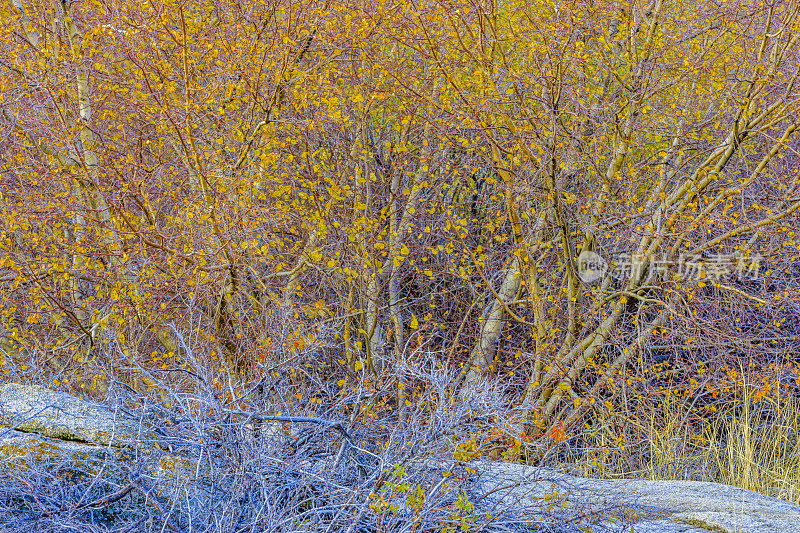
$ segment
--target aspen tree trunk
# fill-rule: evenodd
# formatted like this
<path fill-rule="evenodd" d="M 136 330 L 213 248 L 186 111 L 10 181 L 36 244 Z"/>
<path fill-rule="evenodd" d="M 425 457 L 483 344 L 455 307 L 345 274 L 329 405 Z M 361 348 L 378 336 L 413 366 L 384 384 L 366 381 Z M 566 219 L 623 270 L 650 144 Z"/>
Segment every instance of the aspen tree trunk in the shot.
<path fill-rule="evenodd" d="M 433 129 L 432 116 L 429 116 L 423 129 L 420 159 L 416 173 L 412 175 L 407 187 L 409 191 L 403 210 L 402 216 L 398 220 L 395 214 L 395 229 L 390 228 L 389 243 L 389 256 L 369 280 L 365 296 L 367 307 L 365 315 L 365 337 L 368 348 L 368 356 L 375 372 L 380 372 L 385 364 L 383 351 L 384 339 L 380 324 L 379 305 L 382 298 L 382 289 L 388 280 L 390 295 L 389 313 L 394 325 L 396 342 L 402 343 L 402 319 L 399 312 L 397 298 L 396 272 L 405 263 L 405 256 L 400 254 L 411 227 L 411 220 L 417 210 L 421 194 L 426 185 L 426 181 L 430 175 L 430 166 L 434 140 L 432 136 Z M 433 102 L 438 98 L 441 83 L 437 79 L 433 93 Z"/>
<path fill-rule="evenodd" d="M 424 187 L 424 182 L 429 172 L 428 162 L 431 152 L 430 145 L 427 141 L 428 136 L 426 134 L 422 160 L 410 186 L 410 191 L 403 214 L 397 228 L 396 235 L 390 238 L 390 250 L 394 250 L 378 271 L 374 273 L 367 287 L 367 307 L 365 319 L 365 327 L 367 342 L 370 350 L 368 355 L 372 358 L 375 372 L 379 372 L 383 367 L 384 361 L 382 355 L 384 342 L 380 325 L 378 309 L 384 283 L 391 277 L 392 273 L 404 263 L 404 259 L 397 253 L 402 249 L 402 244 L 411 226 L 411 218 L 416 211 L 419 201 L 420 194 Z"/>
<path fill-rule="evenodd" d="M 404 340 L 403 331 L 404 327 L 403 322 L 399 307 L 398 268 L 395 267 L 393 262 L 390 272 L 388 286 L 389 314 L 392 321 L 393 327 L 395 350 L 395 355 L 400 355 L 403 349 Z M 399 186 L 400 172 L 394 171 L 392 176 L 391 189 L 391 195 L 389 227 L 390 238 L 390 257 L 399 257 L 400 250 L 396 241 L 398 234 L 398 219 L 397 212 L 399 204 Z"/>
<path fill-rule="evenodd" d="M 65 131 L 78 129 L 78 138 L 73 140 L 74 154 L 70 154 L 52 147 L 41 141 L 33 139 L 19 127 L 20 133 L 44 154 L 54 159 L 61 171 L 65 171 L 70 177 L 70 196 L 76 204 L 85 206 L 87 212 L 91 213 L 92 222 L 78 209 L 73 215 L 70 237 L 77 246 L 93 228 L 104 247 L 102 256 L 107 269 L 125 277 L 125 269 L 120 241 L 109 209 L 99 186 L 97 140 L 92 129 L 92 110 L 88 75 L 83 64 L 84 58 L 81 48 L 84 35 L 74 23 L 72 3 L 62 0 L 56 5 L 59 13 L 53 20 L 53 29 L 57 43 L 59 27 L 63 29 L 68 41 L 70 54 L 75 67 L 74 91 L 78 114 L 74 121 L 69 118 L 73 116 L 68 108 L 60 117 Z M 86 367 L 86 375 L 92 375 L 90 352 L 102 329 L 91 323 L 91 317 L 85 310 L 81 300 L 82 290 L 79 280 L 72 275 L 67 282 L 74 302 L 72 315 L 83 335 L 76 358 L 79 364 Z M 42 57 L 48 57 L 38 36 L 26 28 L 28 21 L 21 0 L 13 0 L 12 7 L 20 16 L 19 30 L 29 45 Z M 80 271 L 83 267 L 80 256 L 76 254 L 72 258 L 73 270 Z M 2 109 L 3 117 L 15 127 L 14 119 Z M 104 393 L 106 385 L 104 379 L 95 383 L 101 388 L 97 392 Z M 58 59 L 58 47 L 51 59 L 55 63 Z M 64 321 L 59 321 L 59 329 L 64 329 Z M 21 77 L 25 74 L 18 70 Z"/>
<path fill-rule="evenodd" d="M 495 146 L 493 150 L 494 165 L 506 187 L 506 211 L 514 231 L 516 250 L 505 273 L 502 284 L 495 294 L 495 298 L 488 314 L 481 325 L 481 331 L 468 359 L 463 375 L 463 389 L 468 390 L 485 371 L 491 368 L 495 352 L 495 346 L 503 332 L 508 314 L 508 304 L 515 299 L 520 289 L 526 267 L 529 262 L 528 255 L 518 216 L 515 208 L 511 190 L 511 172 L 505 167 L 505 163 L 501 159 L 499 149 Z"/>
<path fill-rule="evenodd" d="M 99 159 L 96 152 L 97 140 L 90 126 L 92 122 L 92 110 L 88 77 L 84 67 L 81 46 L 83 35 L 74 23 L 72 12 L 72 3 L 61 0 L 62 23 L 68 38 L 72 58 L 76 65 L 75 85 L 79 115 L 77 121 L 80 127 L 79 135 L 81 151 L 77 155 L 78 159 L 73 180 L 73 197 L 83 197 L 84 203 L 98 221 L 96 229 L 108 252 L 106 256 L 107 266 L 110 270 L 116 270 L 124 277 L 124 268 L 119 240 L 114 227 L 110 211 L 98 186 L 98 175 Z M 74 223 L 74 236 L 77 242 L 85 235 L 86 220 L 80 213 L 76 213 Z M 82 309 L 78 306 L 76 315 L 92 333 L 96 332 Z M 81 294 L 76 277 L 71 277 L 70 281 L 74 294 Z M 90 347 L 95 341 L 93 334 L 88 340 Z M 108 387 L 103 380 L 101 389 Z M 88 357 L 88 352 L 78 357 Z M 79 260 L 76 255 L 72 261 Z M 81 268 L 75 264 L 76 271 Z M 106 391 L 100 390 L 101 395 Z"/>

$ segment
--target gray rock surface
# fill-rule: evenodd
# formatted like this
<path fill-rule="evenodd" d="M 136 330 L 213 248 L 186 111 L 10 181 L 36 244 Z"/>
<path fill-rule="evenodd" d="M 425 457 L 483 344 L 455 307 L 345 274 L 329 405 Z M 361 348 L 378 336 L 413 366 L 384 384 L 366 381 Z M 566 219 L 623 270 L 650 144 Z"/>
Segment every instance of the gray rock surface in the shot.
<path fill-rule="evenodd" d="M 628 526 L 623 530 L 639 533 L 697 533 L 701 532 L 734 533 L 795 533 L 800 531 L 800 506 L 753 492 L 717 483 L 690 481 L 657 481 L 630 479 L 620 480 L 586 479 L 522 465 L 487 462 L 477 462 L 473 467 L 479 474 L 479 492 L 499 507 L 527 508 L 545 505 L 571 508 L 577 513 L 605 513 L 604 522 L 611 531 L 619 531 L 620 526 Z"/>
<path fill-rule="evenodd" d="M 66 393 L 50 390 L 43 387 L 7 383 L 0 386 L 0 426 L 27 433 L 35 433 L 49 438 L 100 445 L 124 446 L 142 442 L 142 431 L 136 426 L 136 421 L 125 417 L 121 412 L 113 410 L 104 405 L 91 403 Z"/>

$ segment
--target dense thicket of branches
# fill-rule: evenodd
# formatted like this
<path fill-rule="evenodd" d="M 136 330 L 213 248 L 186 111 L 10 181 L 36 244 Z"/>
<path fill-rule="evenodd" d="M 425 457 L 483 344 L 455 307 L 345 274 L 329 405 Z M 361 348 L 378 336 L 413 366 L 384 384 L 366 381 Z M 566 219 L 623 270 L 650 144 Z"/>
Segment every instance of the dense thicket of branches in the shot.
<path fill-rule="evenodd" d="M 450 395 L 456 399 L 489 375 L 503 379 L 512 402 L 526 406 L 527 433 L 557 436 L 595 410 L 613 409 L 621 393 L 663 360 L 719 376 L 752 359 L 765 373 L 785 369 L 800 326 L 797 237 L 800 203 L 797 144 L 799 37 L 797 2 L 514 2 L 261 2 L 253 1 L 129 2 L 15 0 L 0 7 L 0 181 L 0 274 L 2 369 L 6 380 L 43 378 L 102 395 L 115 380 L 141 391 L 160 386 L 152 373 L 167 370 L 175 387 L 185 385 L 188 352 L 176 340 L 179 331 L 209 371 L 209 384 L 233 400 L 254 381 L 285 371 L 295 380 L 296 405 L 312 406 L 326 394 L 367 382 L 389 394 L 396 408 L 415 401 L 414 383 L 405 383 L 397 369 L 431 353 L 443 368 L 463 370 Z M 305 365 L 324 366 L 330 378 L 318 384 L 304 374 Z M 263 390 L 273 410 L 284 410 L 273 391 Z M 691 386 L 692 395 L 717 381 Z"/>
<path fill-rule="evenodd" d="M 133 414 L 141 437 L 128 441 L 129 446 L 69 447 L 70 443 L 42 440 L 26 445 L 27 437 L 18 439 L 15 448 L 3 441 L 0 463 L 0 530 L 11 533 L 50 532 L 250 532 L 451 532 L 482 529 L 499 533 L 536 530 L 557 533 L 574 533 L 591 526 L 597 531 L 611 531 L 600 524 L 619 511 L 611 506 L 562 507 L 560 495 L 539 503 L 531 500 L 511 505 L 501 497 L 515 485 L 492 483 L 492 471 L 478 473 L 460 460 L 431 461 L 459 432 L 500 428 L 494 421 L 506 416 L 508 408 L 489 392 L 456 406 L 440 400 L 456 374 L 428 373 L 418 366 L 407 371 L 433 385 L 425 399 L 438 408 L 403 415 L 368 404 L 366 390 L 356 388 L 351 395 L 330 401 L 313 416 L 277 416 L 249 395 L 238 399 L 235 409 L 221 400 L 212 388 L 202 384 L 203 368 L 187 365 L 197 372 L 197 388 L 169 394 L 172 405 L 118 388 L 114 394 L 120 421 Z M 351 405 L 363 406 L 372 416 L 334 422 Z M 624 527 L 632 519 L 623 516 L 615 527 Z M 67 447 L 65 453 L 54 453 L 53 444 Z"/>

